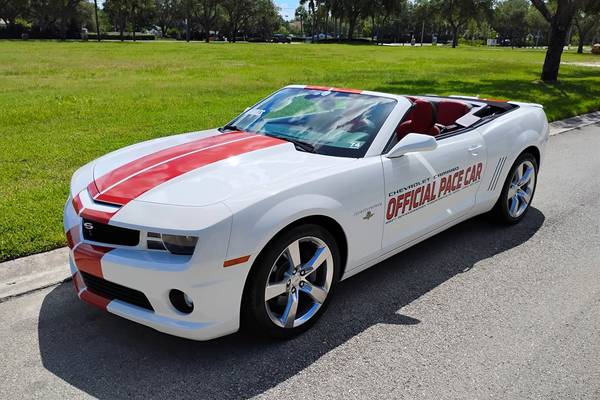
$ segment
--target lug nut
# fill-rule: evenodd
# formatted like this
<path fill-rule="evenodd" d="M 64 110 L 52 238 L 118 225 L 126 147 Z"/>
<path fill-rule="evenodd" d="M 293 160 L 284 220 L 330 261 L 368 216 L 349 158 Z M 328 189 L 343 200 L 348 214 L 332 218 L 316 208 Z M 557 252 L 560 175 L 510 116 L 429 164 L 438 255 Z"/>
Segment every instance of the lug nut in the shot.
<path fill-rule="evenodd" d="M 294 268 L 293 270 L 293 274 L 296 274 L 297 272 L 297 268 Z"/>
<path fill-rule="evenodd" d="M 292 287 L 291 292 L 294 293 L 296 292 L 296 288 L 294 287 Z"/>
<path fill-rule="evenodd" d="M 286 286 L 290 286 L 291 284 L 291 280 L 288 280 L 286 284 Z"/>
<path fill-rule="evenodd" d="M 301 270 L 300 274 L 303 276 L 304 276 L 306 272 L 304 271 L 306 270 Z"/>
<path fill-rule="evenodd" d="M 304 287 L 304 282 L 300 282 L 300 287 Z"/>

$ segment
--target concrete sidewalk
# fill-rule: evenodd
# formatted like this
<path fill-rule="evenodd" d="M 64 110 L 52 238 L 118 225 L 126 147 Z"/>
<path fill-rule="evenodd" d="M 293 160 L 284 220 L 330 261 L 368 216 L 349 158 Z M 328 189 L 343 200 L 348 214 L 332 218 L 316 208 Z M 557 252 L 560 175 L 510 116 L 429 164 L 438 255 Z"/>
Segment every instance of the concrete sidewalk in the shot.
<path fill-rule="evenodd" d="M 63 282 L 71 277 L 67 259 L 69 250 L 65 247 L 51 251 L 0 263 L 0 302 L 13 297 L 18 296 Z M 600 122 L 600 111 L 550 123 L 550 135 L 552 136 Z"/>

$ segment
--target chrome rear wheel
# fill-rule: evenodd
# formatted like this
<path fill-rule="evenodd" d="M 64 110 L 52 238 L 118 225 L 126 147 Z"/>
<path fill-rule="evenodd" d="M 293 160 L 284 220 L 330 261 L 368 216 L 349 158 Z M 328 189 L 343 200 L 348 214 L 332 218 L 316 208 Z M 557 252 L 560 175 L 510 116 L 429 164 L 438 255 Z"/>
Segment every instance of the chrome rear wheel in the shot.
<path fill-rule="evenodd" d="M 499 222 L 511 225 L 517 223 L 524 218 L 532 202 L 535 192 L 537 182 L 538 164 L 536 156 L 530 152 L 523 152 L 514 162 L 507 174 L 499 197 L 495 205 L 490 214 Z"/>
<path fill-rule="evenodd" d="M 536 170 L 533 164 L 530 160 L 523 160 L 516 168 L 513 173 L 509 186 L 506 205 L 508 213 L 512 218 L 519 218 L 527 209 L 531 201 L 536 181 Z"/>

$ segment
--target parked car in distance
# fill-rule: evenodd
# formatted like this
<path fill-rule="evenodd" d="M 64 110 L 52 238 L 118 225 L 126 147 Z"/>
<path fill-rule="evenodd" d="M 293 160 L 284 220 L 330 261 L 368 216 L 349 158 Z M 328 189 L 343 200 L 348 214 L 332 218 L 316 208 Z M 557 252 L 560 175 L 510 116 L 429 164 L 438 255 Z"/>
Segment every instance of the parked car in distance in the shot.
<path fill-rule="evenodd" d="M 287 35 L 281 34 L 274 34 L 272 38 L 272 42 L 275 43 L 291 43 L 292 41 L 291 37 Z"/>

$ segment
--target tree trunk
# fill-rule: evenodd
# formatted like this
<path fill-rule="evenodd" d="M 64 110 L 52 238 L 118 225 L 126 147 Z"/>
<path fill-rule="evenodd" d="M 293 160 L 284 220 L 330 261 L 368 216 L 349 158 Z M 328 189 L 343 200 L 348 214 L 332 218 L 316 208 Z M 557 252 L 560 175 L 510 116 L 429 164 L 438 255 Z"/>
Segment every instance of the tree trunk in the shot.
<path fill-rule="evenodd" d="M 544 82 L 557 82 L 561 58 L 565 44 L 569 28 L 569 23 L 560 23 L 559 19 L 556 15 L 552 21 L 551 26 L 549 43 L 543 67 L 541 78 Z"/>
<path fill-rule="evenodd" d="M 584 40 L 584 35 L 581 34 L 581 31 L 579 34 L 579 39 L 577 53 L 579 54 L 583 54 Z"/>
<path fill-rule="evenodd" d="M 353 40 L 354 36 L 353 37 L 357 18 L 357 16 L 350 16 L 348 22 L 349 26 L 348 27 L 348 40 Z"/>
<path fill-rule="evenodd" d="M 97 41 L 99 42 L 101 41 L 100 32 L 99 20 L 98 15 L 98 9 L 97 0 L 94 0 L 95 12 L 95 21 L 96 25 Z"/>
<path fill-rule="evenodd" d="M 191 12 L 189 2 L 186 10 L 186 42 L 189 42 L 190 40 L 191 32 L 190 28 L 191 22 Z"/>
<path fill-rule="evenodd" d="M 453 26 L 452 29 L 453 36 L 452 39 L 452 48 L 456 48 L 458 45 L 458 26 Z"/>

